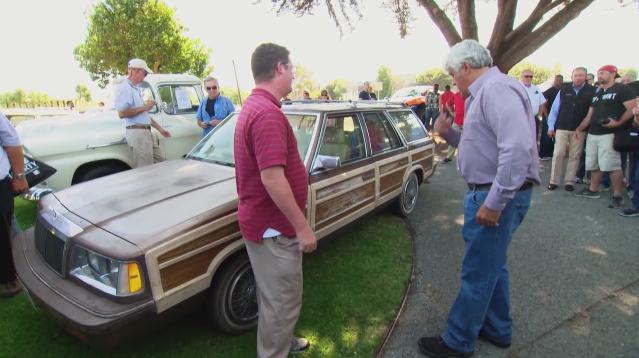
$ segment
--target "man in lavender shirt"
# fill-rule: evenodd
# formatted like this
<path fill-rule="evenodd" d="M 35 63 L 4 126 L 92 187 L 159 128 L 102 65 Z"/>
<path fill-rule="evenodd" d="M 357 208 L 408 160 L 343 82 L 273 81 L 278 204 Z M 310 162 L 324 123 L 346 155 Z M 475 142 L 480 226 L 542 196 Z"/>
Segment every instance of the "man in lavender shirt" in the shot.
<path fill-rule="evenodd" d="M 466 113 L 463 133 L 452 129 L 450 123 L 442 117 L 436 121 L 435 131 L 440 133 L 449 143 L 459 149 L 458 168 L 469 188 L 464 201 L 464 220 L 463 235 L 465 246 L 461 277 L 461 288 L 449 313 L 447 330 L 440 336 L 419 338 L 418 343 L 420 351 L 429 357 L 469 357 L 473 354 L 475 341 L 478 337 L 502 348 L 510 347 L 512 335 L 512 323 L 509 304 L 509 279 L 507 267 L 507 249 L 514 233 L 524 218 L 530 206 L 532 187 L 540 183 L 536 139 L 535 122 L 529 98 L 522 85 L 492 66 L 492 59 L 487 49 L 474 40 L 464 40 L 451 48 L 445 66 L 466 99 L 465 103 Z"/>

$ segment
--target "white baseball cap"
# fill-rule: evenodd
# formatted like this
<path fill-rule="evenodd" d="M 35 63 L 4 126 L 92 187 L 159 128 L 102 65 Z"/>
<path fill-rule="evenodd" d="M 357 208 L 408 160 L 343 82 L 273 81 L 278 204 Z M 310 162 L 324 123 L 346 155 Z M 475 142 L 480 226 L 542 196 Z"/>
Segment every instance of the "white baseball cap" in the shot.
<path fill-rule="evenodd" d="M 138 69 L 142 69 L 146 71 L 146 72 L 150 74 L 154 72 L 148 67 L 146 62 L 144 60 L 137 58 L 133 58 L 135 59 L 131 59 L 128 63 L 128 68 Z"/>

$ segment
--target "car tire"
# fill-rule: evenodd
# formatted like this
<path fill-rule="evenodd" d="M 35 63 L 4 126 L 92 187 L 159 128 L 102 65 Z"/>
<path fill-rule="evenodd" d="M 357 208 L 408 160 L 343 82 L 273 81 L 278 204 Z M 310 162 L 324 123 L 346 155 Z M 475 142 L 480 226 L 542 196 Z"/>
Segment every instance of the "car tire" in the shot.
<path fill-rule="evenodd" d="M 84 171 L 74 180 L 73 184 L 76 184 L 95 179 L 127 170 L 128 168 L 122 165 L 110 164 L 105 164 L 103 165 L 95 166 L 88 169 Z"/>
<path fill-rule="evenodd" d="M 257 288 L 249 259 L 245 252 L 234 257 L 222 267 L 221 271 L 214 277 L 206 304 L 209 317 L 216 328 L 226 334 L 235 335 L 243 333 L 257 325 L 258 316 L 257 299 L 256 292 Z"/>
<path fill-rule="evenodd" d="M 406 181 L 403 185 L 402 191 L 395 203 L 395 210 L 401 217 L 406 217 L 411 214 L 415 207 L 419 193 L 419 183 L 417 175 L 413 171 L 408 177 Z"/>

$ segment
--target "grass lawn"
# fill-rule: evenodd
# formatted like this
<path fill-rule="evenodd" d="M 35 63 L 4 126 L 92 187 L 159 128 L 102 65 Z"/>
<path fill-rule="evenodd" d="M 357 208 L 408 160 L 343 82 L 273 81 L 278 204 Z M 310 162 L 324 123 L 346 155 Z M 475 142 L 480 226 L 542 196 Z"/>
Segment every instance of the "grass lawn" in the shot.
<path fill-rule="evenodd" d="M 313 344 L 305 357 L 371 357 L 380 344 L 384 334 L 396 315 L 410 274 L 412 250 L 408 232 L 402 219 L 386 213 L 380 213 L 361 221 L 323 243 L 316 252 L 304 257 L 304 297 L 302 313 L 296 329 L 297 334 L 309 338 Z M 12 299 L 0 301 L 0 356 L 49 357 L 111 356 L 140 357 L 255 357 L 255 329 L 241 336 L 227 336 L 217 333 L 201 318 L 195 314 L 181 319 L 135 343 L 110 351 L 98 351 L 72 338 L 42 309 L 35 311 L 23 293 Z M 17 205 L 18 218 L 22 226 L 33 224 L 35 205 L 21 200 Z"/>

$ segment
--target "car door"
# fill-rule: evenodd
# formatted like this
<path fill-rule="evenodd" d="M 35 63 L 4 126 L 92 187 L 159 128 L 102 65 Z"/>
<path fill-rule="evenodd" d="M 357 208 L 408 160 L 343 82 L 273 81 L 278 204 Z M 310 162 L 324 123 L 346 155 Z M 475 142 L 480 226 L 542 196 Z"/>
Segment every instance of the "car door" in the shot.
<path fill-rule="evenodd" d="M 158 85 L 158 90 L 160 101 L 166 104 L 161 112 L 160 123 L 163 127 L 171 133 L 171 138 L 165 138 L 159 135 L 159 142 L 165 153 L 167 159 L 175 159 L 180 158 L 187 154 L 202 137 L 202 130 L 197 124 L 196 113 L 200 103 L 201 93 L 200 84 L 162 84 Z"/>
<path fill-rule="evenodd" d="M 319 238 L 325 236 L 375 208 L 376 183 L 375 164 L 369 157 L 364 128 L 356 112 L 344 114 L 330 114 L 325 117 L 322 126 L 321 136 L 311 171 L 310 180 L 310 193 L 312 206 L 310 216 L 310 221 Z"/>
<path fill-rule="evenodd" d="M 411 170 L 418 170 L 422 172 L 423 178 L 429 178 L 433 173 L 435 168 L 434 163 L 435 144 L 428 134 L 422 123 L 412 111 L 408 109 L 401 109 L 399 110 L 388 111 L 391 120 L 408 145 L 410 156 L 410 162 Z"/>
<path fill-rule="evenodd" d="M 401 193 L 404 180 L 408 173 L 409 159 L 408 151 L 394 127 L 382 111 L 377 111 L 373 112 L 366 112 L 362 114 L 370 145 L 370 150 L 375 163 L 376 176 L 378 177 L 378 182 L 376 200 L 378 206 L 390 200 L 395 198 Z"/>

